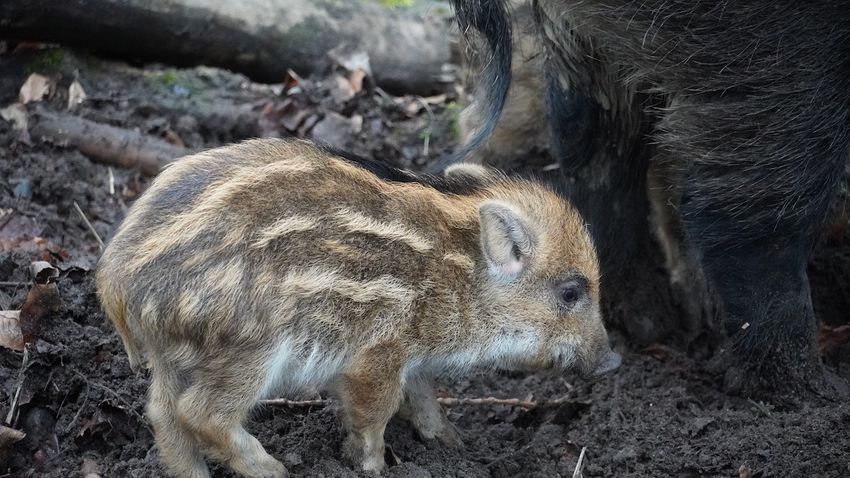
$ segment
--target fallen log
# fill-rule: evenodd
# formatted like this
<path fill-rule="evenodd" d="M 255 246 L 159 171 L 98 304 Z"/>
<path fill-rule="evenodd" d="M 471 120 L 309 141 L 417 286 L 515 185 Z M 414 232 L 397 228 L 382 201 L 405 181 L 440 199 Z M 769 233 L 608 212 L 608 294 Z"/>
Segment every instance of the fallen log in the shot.
<path fill-rule="evenodd" d="M 346 57 L 352 52 L 365 52 L 368 56 L 372 74 L 377 84 L 388 91 L 422 94 L 432 94 L 443 90 L 453 78 L 447 78 L 443 71 L 452 60 L 450 22 L 446 20 L 449 8 L 436 8 L 441 2 L 421 0 L 425 9 L 389 9 L 372 0 L 335 2 L 308 0 L 245 0 L 237 2 L 222 2 L 218 0 L 78 0 L 57 2 L 53 0 L 0 1 L 0 39 L 60 43 L 127 60 L 155 61 L 182 66 L 204 65 L 221 67 L 242 73 L 258 82 L 282 82 L 289 67 L 300 74 L 308 74 L 324 66 L 330 56 Z"/>
<path fill-rule="evenodd" d="M 162 167 L 174 160 L 189 153 L 189 150 L 175 146 L 163 140 L 137 132 L 91 121 L 72 115 L 38 111 L 31 120 L 30 134 L 33 139 L 47 140 L 59 145 L 76 147 L 80 152 L 95 161 L 114 166 L 125 168 L 137 168 L 144 174 L 152 176 L 158 174 Z"/>

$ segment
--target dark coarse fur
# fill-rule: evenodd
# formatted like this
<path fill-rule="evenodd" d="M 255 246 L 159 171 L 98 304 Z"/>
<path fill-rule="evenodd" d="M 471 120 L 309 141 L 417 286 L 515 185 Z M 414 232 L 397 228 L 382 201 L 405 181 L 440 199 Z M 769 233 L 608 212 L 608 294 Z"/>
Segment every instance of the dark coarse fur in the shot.
<path fill-rule="evenodd" d="M 818 229 L 837 186 L 850 142 L 850 1 L 795 2 L 650 0 L 645 2 L 539 0 L 535 2 L 546 59 L 554 148 L 566 173 L 577 180 L 568 193 L 591 223 L 605 263 L 606 251 L 617 249 L 617 237 L 629 237 L 636 229 L 620 223 L 620 205 L 646 204 L 645 174 L 650 163 L 663 160 L 671 177 L 670 201 L 682 223 L 682 235 L 721 298 L 725 330 L 733 339 L 741 358 L 767 377 L 785 373 L 800 378 L 810 371 L 814 360 L 814 320 L 805 265 Z M 493 15 L 476 2 L 464 2 L 462 24 L 487 25 L 485 20 L 470 21 L 467 17 Z M 620 195 L 632 196 L 628 202 L 617 201 Z M 505 91 L 490 92 L 498 101 Z M 498 120 L 487 116 L 485 124 Z"/>
<path fill-rule="evenodd" d="M 431 187 L 442 193 L 460 195 L 466 195 L 478 192 L 487 184 L 484 178 L 467 175 L 456 175 L 450 176 L 426 174 L 420 174 L 398 168 L 382 160 L 358 155 L 324 144 L 316 145 L 331 155 L 339 157 L 370 172 L 382 180 L 404 183 L 417 183 Z"/>
<path fill-rule="evenodd" d="M 507 99 L 511 81 L 512 42 L 510 17 L 506 0 L 452 0 L 461 32 L 477 31 L 481 33 L 488 45 L 491 52 L 491 57 L 484 68 L 478 87 L 482 91 L 487 91 L 487 101 L 482 103 L 482 117 L 486 118 L 477 131 L 458 152 L 435 162 L 429 168 L 429 172 L 435 173 L 439 172 L 451 163 L 462 159 L 489 137 L 493 131 Z"/>

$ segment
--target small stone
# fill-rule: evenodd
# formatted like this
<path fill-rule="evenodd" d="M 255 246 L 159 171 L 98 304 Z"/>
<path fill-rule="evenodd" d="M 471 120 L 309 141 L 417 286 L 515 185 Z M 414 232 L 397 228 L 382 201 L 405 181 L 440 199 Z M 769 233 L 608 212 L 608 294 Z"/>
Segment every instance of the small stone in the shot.
<path fill-rule="evenodd" d="M 295 452 L 289 452 L 284 455 L 284 461 L 286 465 L 291 466 L 297 466 L 303 463 L 303 460 L 300 454 Z"/>
<path fill-rule="evenodd" d="M 633 460 L 637 458 L 637 452 L 633 446 L 627 446 L 617 452 L 613 458 L 614 462 L 620 464 Z"/>

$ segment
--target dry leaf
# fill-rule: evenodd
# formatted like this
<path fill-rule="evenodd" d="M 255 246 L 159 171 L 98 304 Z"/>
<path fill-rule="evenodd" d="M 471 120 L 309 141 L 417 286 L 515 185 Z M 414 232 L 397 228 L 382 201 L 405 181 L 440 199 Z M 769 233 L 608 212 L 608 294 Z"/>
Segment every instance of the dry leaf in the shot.
<path fill-rule="evenodd" d="M 164 134 L 164 139 L 169 143 L 173 145 L 177 146 L 181 148 L 185 148 L 185 144 L 182 139 L 177 133 L 170 129 L 167 129 Z"/>
<path fill-rule="evenodd" d="M 24 104 L 40 101 L 46 96 L 50 94 L 55 85 L 53 81 L 47 77 L 34 73 L 30 75 L 22 86 L 19 93 L 19 103 Z"/>
<path fill-rule="evenodd" d="M 820 331 L 818 338 L 818 347 L 819 351 L 822 355 L 829 354 L 845 344 L 850 343 L 850 325 L 842 325 L 837 327 L 827 326 L 823 326 Z"/>
<path fill-rule="evenodd" d="M 44 318 L 59 311 L 60 301 L 55 281 L 59 274 L 58 270 L 48 263 L 43 261 L 36 261 L 31 264 L 30 269 L 34 282 L 28 293 L 21 310 L 9 311 L 0 311 L 0 345 L 14 350 L 23 351 L 26 343 L 31 343 L 38 338 Z"/>
<path fill-rule="evenodd" d="M 34 283 L 25 300 L 24 304 L 21 308 L 19 319 L 22 336 L 25 343 L 34 342 L 40 335 L 44 319 L 58 313 L 60 306 L 60 300 L 57 287 L 55 283 Z"/>
<path fill-rule="evenodd" d="M 59 271 L 48 262 L 44 261 L 35 261 L 30 264 L 29 271 L 35 282 L 39 284 L 45 284 L 53 282 L 59 275 Z"/>
<path fill-rule="evenodd" d="M 26 435 L 24 432 L 0 425 L 0 449 L 19 441 L 23 439 Z"/>
<path fill-rule="evenodd" d="M 356 92 L 353 86 L 346 78 L 337 75 L 335 78 L 335 86 L 331 92 L 332 96 L 337 103 L 343 103 L 355 96 Z"/>
<path fill-rule="evenodd" d="M 666 360 L 669 356 L 669 349 L 661 344 L 655 343 L 648 346 L 641 350 L 642 353 L 647 354 L 660 361 Z"/>
<path fill-rule="evenodd" d="M 355 93 L 359 93 L 363 88 L 363 82 L 367 75 L 365 71 L 359 68 L 351 72 L 349 76 L 348 81 Z"/>
<path fill-rule="evenodd" d="M 302 80 L 300 76 L 296 74 L 293 70 L 287 68 L 287 74 L 284 80 L 282 93 L 286 95 L 295 94 L 301 91 L 300 82 L 301 84 Z"/>
<path fill-rule="evenodd" d="M 83 103 L 87 97 L 85 92 L 80 83 L 75 79 L 70 86 L 68 92 L 69 93 L 67 110 L 71 110 L 75 107 Z"/>
<path fill-rule="evenodd" d="M 367 75 L 371 74 L 370 56 L 364 51 L 359 51 L 347 52 L 347 54 L 341 51 L 344 47 L 338 48 L 328 53 L 332 60 L 350 72 L 352 72 L 359 69 L 364 71 Z"/>
<path fill-rule="evenodd" d="M 100 478 L 100 474 L 99 465 L 93 459 L 85 457 L 87 458 L 83 458 L 83 463 L 81 469 L 81 471 L 85 478 Z"/>
<path fill-rule="evenodd" d="M 26 109 L 21 103 L 14 103 L 0 110 L 0 115 L 3 119 L 12 123 L 14 129 L 20 131 L 25 131 L 28 127 L 28 117 Z"/>
<path fill-rule="evenodd" d="M 19 351 L 24 351 L 24 342 L 19 320 L 20 310 L 7 310 L 5 311 L 0 311 L 0 346 Z"/>

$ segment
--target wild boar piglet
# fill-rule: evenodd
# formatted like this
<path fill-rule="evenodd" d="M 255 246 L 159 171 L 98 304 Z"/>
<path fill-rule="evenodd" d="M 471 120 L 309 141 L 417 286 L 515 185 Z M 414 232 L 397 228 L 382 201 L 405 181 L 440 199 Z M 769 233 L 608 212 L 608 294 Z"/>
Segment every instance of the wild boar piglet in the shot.
<path fill-rule="evenodd" d="M 510 369 L 575 368 L 586 374 L 602 373 L 619 365 L 620 357 L 611 350 L 599 311 L 599 274 L 595 250 L 580 216 L 568 203 L 543 186 L 475 166 L 457 166 L 441 177 L 419 176 L 369 160 L 338 154 L 303 141 L 266 139 L 250 141 L 189 156 L 167 167 L 133 206 L 99 262 L 96 279 L 101 304 L 120 335 L 133 368 L 148 364 L 152 375 L 147 411 L 163 461 L 175 476 L 209 477 L 205 455 L 248 477 L 283 477 L 288 473 L 242 426 L 253 404 L 266 396 L 307 388 L 325 390 L 339 401 L 346 436 L 344 454 L 362 470 L 380 470 L 385 466 L 383 433 L 387 422 L 397 411 L 411 422 L 422 438 L 459 446 L 459 437 L 436 401 L 431 381 L 436 374 L 461 374 L 477 366 Z"/>

